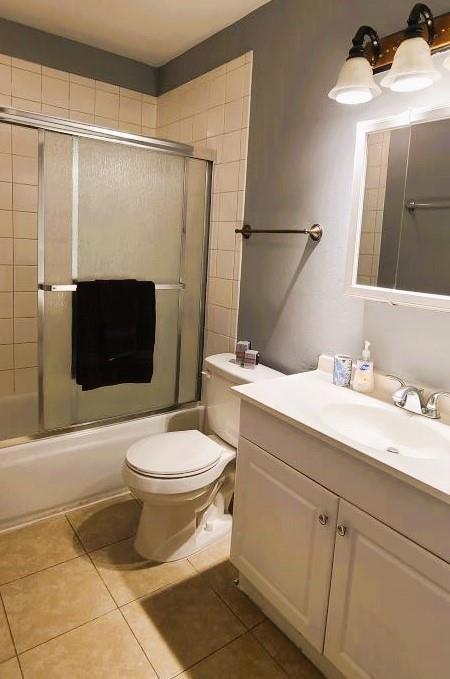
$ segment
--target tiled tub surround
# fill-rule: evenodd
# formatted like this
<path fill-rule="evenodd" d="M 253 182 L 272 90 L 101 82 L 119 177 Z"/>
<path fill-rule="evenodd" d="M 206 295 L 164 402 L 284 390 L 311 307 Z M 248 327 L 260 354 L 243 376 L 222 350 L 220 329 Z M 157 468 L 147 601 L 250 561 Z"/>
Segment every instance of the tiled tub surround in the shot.
<path fill-rule="evenodd" d="M 37 251 L 38 158 L 38 131 L 0 123 L 0 397 L 37 391 Z"/>
<path fill-rule="evenodd" d="M 37 393 L 38 376 L 37 311 L 37 218 L 38 196 L 38 131 L 0 123 L 0 398 L 21 394 Z M 156 98 L 120 87 L 92 80 L 0 54 L 0 105 L 36 112 L 86 123 L 91 123 L 154 137 L 156 121 Z"/>
<path fill-rule="evenodd" d="M 212 214 L 212 226 L 209 256 L 206 355 L 234 351 L 237 334 L 237 320 L 241 263 L 242 237 L 234 233 L 236 227 L 241 227 L 243 222 L 246 175 L 252 65 L 252 51 L 159 97 L 157 112 L 157 135 L 211 149 L 216 153 L 213 181 Z"/>
<path fill-rule="evenodd" d="M 139 504 L 128 495 L 75 511 L 0 536 L 0 679 L 88 679 L 160 678 L 207 679 L 232 676 L 238 679 L 320 679 L 321 675 L 309 662 L 233 584 L 237 573 L 228 560 L 229 544 L 226 540 L 188 559 L 166 564 L 154 564 L 143 560 L 134 552 L 132 544 L 140 510 Z"/>
<path fill-rule="evenodd" d="M 386 187 L 390 141 L 390 131 L 373 133 L 368 136 L 366 179 L 361 236 L 357 283 L 376 286 L 378 282 L 378 274 Z"/>
<path fill-rule="evenodd" d="M 209 257 L 206 354 L 234 351 L 237 333 L 242 238 L 233 231 L 243 224 L 251 85 L 252 56 L 250 52 L 158 98 L 0 54 L 0 105 L 22 109 L 145 135 L 168 138 L 215 150 L 216 160 L 213 181 L 212 222 Z M 37 132 L 0 123 L 0 397 L 36 393 L 38 376 L 37 313 L 37 194 L 38 189 Z"/>

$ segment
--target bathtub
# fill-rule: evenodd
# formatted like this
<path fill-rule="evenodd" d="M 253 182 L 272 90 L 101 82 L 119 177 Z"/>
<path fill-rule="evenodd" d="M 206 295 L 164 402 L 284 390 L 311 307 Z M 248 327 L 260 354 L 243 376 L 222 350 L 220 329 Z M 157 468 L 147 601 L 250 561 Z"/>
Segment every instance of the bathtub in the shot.
<path fill-rule="evenodd" d="M 167 413 L 45 438 L 0 449 L 0 531 L 11 527 L 20 525 L 104 498 L 126 491 L 121 474 L 121 467 L 128 447 L 137 439 L 153 434 L 169 431 L 201 428 L 204 409 L 203 405 Z"/>

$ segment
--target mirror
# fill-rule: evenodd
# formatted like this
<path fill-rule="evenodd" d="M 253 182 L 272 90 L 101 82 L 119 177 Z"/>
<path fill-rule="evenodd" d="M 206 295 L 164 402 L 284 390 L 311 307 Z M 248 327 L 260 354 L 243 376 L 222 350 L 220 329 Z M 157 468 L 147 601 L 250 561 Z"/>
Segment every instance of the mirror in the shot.
<path fill-rule="evenodd" d="M 360 124 L 357 145 L 354 188 L 354 227 L 350 245 L 350 271 L 349 292 L 363 297 L 401 303 L 450 309 L 450 118 L 436 119 L 436 113 L 429 116 L 422 114 L 415 120 L 413 114 L 404 115 L 401 126 L 397 117 L 389 127 L 389 121 Z"/>

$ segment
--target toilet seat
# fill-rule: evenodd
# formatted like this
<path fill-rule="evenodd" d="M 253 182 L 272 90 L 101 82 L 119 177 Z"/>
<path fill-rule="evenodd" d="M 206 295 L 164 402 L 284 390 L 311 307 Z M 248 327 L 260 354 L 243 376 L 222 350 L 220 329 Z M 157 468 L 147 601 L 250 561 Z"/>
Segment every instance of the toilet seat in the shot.
<path fill-rule="evenodd" d="M 224 452 L 223 447 L 197 430 L 186 430 L 175 432 L 168 432 L 147 437 L 136 442 L 130 447 L 126 455 L 126 465 L 136 473 L 149 478 L 160 479 L 181 479 L 202 474 L 210 470 L 217 464 Z"/>

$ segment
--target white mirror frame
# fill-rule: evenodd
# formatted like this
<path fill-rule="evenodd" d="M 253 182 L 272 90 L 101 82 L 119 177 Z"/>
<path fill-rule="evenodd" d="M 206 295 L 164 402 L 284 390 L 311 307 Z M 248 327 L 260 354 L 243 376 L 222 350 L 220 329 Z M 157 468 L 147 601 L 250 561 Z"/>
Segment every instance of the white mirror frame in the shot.
<path fill-rule="evenodd" d="M 450 106 L 431 108 L 410 109 L 399 115 L 367 121 L 357 123 L 354 169 L 352 188 L 352 199 L 345 281 L 345 294 L 369 300 L 381 301 L 395 305 L 405 305 L 450 312 L 450 296 L 409 291 L 405 291 L 359 284 L 356 282 L 359 257 L 360 240 L 367 165 L 367 138 L 369 133 L 401 128 L 417 123 L 450 119 Z"/>

